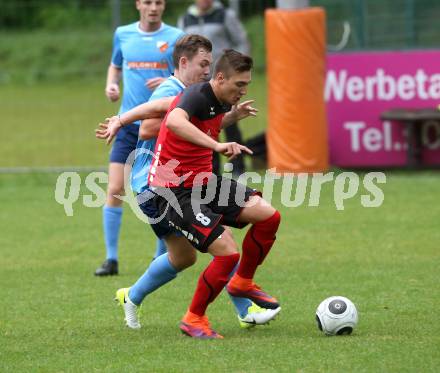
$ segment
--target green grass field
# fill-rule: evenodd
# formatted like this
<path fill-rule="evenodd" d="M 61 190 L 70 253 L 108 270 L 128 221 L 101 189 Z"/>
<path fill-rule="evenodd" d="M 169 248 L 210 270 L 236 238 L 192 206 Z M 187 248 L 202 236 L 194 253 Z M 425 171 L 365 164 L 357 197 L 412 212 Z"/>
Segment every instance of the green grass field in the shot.
<path fill-rule="evenodd" d="M 112 278 L 95 278 L 92 273 L 104 258 L 100 208 L 86 208 L 81 198 L 91 193 L 82 185 L 79 201 L 73 205 L 74 216 L 67 217 L 62 206 L 55 201 L 55 186 L 58 175 L 49 173 L 0 174 L 0 295 L 3 302 L 0 312 L 0 372 L 88 372 L 93 371 L 180 372 L 438 372 L 440 364 L 439 281 L 440 256 L 439 203 L 440 178 L 436 172 L 387 172 L 387 183 L 381 186 L 386 197 L 380 208 L 363 208 L 360 202 L 361 191 L 345 205 L 345 210 L 337 212 L 333 198 L 333 183 L 323 186 L 319 207 L 287 208 L 280 203 L 281 181 L 275 184 L 273 203 L 282 212 L 282 222 L 275 247 L 257 276 L 257 282 L 280 300 L 283 309 L 278 319 L 267 326 L 248 330 L 240 329 L 228 297 L 223 293 L 208 310 L 213 327 L 226 338 L 216 341 L 196 341 L 181 335 L 178 325 L 190 302 L 199 274 L 211 258 L 201 253 L 197 264 L 145 300 L 141 316 L 142 330 L 135 331 L 125 328 L 122 311 L 112 302 L 116 289 L 131 285 L 144 271 L 153 256 L 155 241 L 152 232 L 126 207 L 120 239 L 120 275 Z M 41 30 L 5 32 L 0 45 L 0 98 L 2 113 L 0 124 L 0 167 L 101 167 L 107 164 L 109 148 L 93 137 L 97 123 L 118 110 L 119 104 L 111 104 L 104 97 L 104 81 L 111 45 L 110 31 L 105 29 L 59 31 L 58 25 L 54 30 Z M 314 310 L 323 299 L 332 295 L 345 295 L 357 305 L 361 321 L 353 335 L 346 337 L 326 337 L 316 328 Z M 248 97 L 255 98 L 260 114 L 258 118 L 245 121 L 241 126 L 246 139 L 266 129 L 266 105 L 263 33 L 261 16 L 246 21 L 257 66 Z M 340 19 L 348 17 L 337 8 L 329 32 L 331 44 L 340 37 Z M 418 35 L 421 43 L 437 40 L 430 31 L 437 23 L 426 23 Z M 245 231 L 234 231 L 238 241 L 242 240 Z"/>
<path fill-rule="evenodd" d="M 208 255 L 199 255 L 198 263 L 175 280 L 145 300 L 141 320 L 143 328 L 136 332 L 124 327 L 122 311 L 112 301 L 116 289 L 133 283 L 148 264 L 153 253 L 154 240 L 151 231 L 126 210 L 120 245 L 120 276 L 111 278 L 94 278 L 93 271 L 104 257 L 100 208 L 85 208 L 80 201 L 74 204 L 74 217 L 65 216 L 63 207 L 54 201 L 56 174 L 0 175 L 0 223 L 3 228 L 0 238 L 0 275 L 2 306 L 0 310 L 0 372 L 119 371 L 174 372 L 436 372 L 440 363 L 439 288 L 439 252 L 440 232 L 438 228 L 440 179 L 436 173 L 423 173 L 388 172 L 387 184 L 381 185 L 385 194 L 384 204 L 378 208 L 362 208 L 359 195 L 346 203 L 344 211 L 336 211 L 333 199 L 333 189 L 329 183 L 324 186 L 319 207 L 285 208 L 280 203 L 280 184 L 276 183 L 273 202 L 281 211 L 283 218 L 276 245 L 257 277 L 258 282 L 280 299 L 283 309 L 277 321 L 250 331 L 240 329 L 227 296 L 223 294 L 208 310 L 213 326 L 226 337 L 219 341 L 198 341 L 182 336 L 177 326 L 189 303 L 199 274 L 209 260 Z M 356 303 L 360 316 L 359 328 L 350 337 L 326 337 L 319 332 L 314 322 L 314 311 L 321 300 L 330 295 L 345 295 Z M 241 240 L 243 232 L 237 230 L 236 237 Z M 83 188 L 80 195 L 90 193 Z"/>

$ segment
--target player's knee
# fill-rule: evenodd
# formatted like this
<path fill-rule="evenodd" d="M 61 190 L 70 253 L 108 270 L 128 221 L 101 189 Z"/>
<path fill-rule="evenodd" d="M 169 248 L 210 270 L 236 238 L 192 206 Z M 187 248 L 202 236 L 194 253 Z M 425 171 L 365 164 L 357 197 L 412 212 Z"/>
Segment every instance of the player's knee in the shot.
<path fill-rule="evenodd" d="M 185 239 L 182 243 L 182 237 L 169 237 L 167 240 L 168 253 L 170 262 L 176 270 L 181 271 L 191 266 L 196 262 L 197 258 L 197 252 Z"/>
<path fill-rule="evenodd" d="M 209 246 L 208 250 L 212 255 L 217 256 L 227 256 L 239 253 L 238 252 L 238 247 L 233 238 L 230 232 L 225 231 Z"/>
<path fill-rule="evenodd" d="M 224 237 L 225 250 L 228 254 L 226 255 L 230 255 L 235 254 L 239 252 L 237 243 L 235 241 L 232 231 L 229 227 L 225 227 L 225 231 L 223 232 L 222 237 Z"/>
<path fill-rule="evenodd" d="M 279 211 L 272 206 L 271 205 L 267 205 L 262 208 L 259 212 L 258 217 L 258 221 L 256 222 L 260 223 L 265 222 L 269 220 L 273 222 L 277 222 L 279 224 L 281 219 L 281 215 L 280 215 Z"/>
<path fill-rule="evenodd" d="M 169 258 L 171 263 L 176 270 L 180 272 L 181 271 L 185 269 L 190 267 L 195 264 L 197 258 L 195 253 L 191 252 L 187 254 L 186 253 L 183 257 L 182 255 L 177 256 L 173 256 L 170 254 Z"/>
<path fill-rule="evenodd" d="M 181 266 L 182 268 L 183 269 L 187 268 L 195 264 L 197 259 L 197 255 L 195 250 L 192 250 L 185 254 L 184 258 L 183 256 L 183 261 Z"/>
<path fill-rule="evenodd" d="M 225 253 L 228 253 L 225 255 L 230 255 L 238 253 L 238 246 L 234 240 L 231 230 L 225 230 L 222 235 L 220 240 L 222 246 Z"/>
<path fill-rule="evenodd" d="M 278 229 L 279 225 L 281 221 L 281 215 L 278 210 L 273 209 L 275 210 L 269 215 L 269 214 L 263 219 L 262 219 L 255 224 L 259 226 L 259 229 L 275 231 L 275 233 Z"/>
<path fill-rule="evenodd" d="M 114 183 L 110 182 L 108 185 L 107 194 L 109 198 L 113 197 L 117 195 L 124 195 L 124 186 L 119 184 L 120 183 Z"/>
<path fill-rule="evenodd" d="M 106 203 L 107 206 L 116 207 L 118 207 L 122 205 L 122 201 L 121 199 L 116 197 L 117 196 L 122 195 L 125 193 L 118 192 L 114 191 L 116 192 L 110 192 L 107 194 Z"/>

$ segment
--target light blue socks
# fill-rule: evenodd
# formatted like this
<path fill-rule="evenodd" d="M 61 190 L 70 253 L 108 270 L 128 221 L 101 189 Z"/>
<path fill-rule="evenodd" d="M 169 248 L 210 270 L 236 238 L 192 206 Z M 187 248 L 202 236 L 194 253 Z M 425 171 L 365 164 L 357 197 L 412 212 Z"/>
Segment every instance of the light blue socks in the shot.
<path fill-rule="evenodd" d="M 103 206 L 103 224 L 105 241 L 106 249 L 106 258 L 109 259 L 118 260 L 118 244 L 123 208 L 121 207 L 115 207 Z"/>
<path fill-rule="evenodd" d="M 145 272 L 129 290 L 129 297 L 132 302 L 137 305 L 140 305 L 146 296 L 165 284 L 177 277 L 178 272 L 171 264 L 169 260 L 168 254 L 165 250 L 165 253 L 155 258 Z M 250 299 L 230 296 L 232 302 L 235 308 L 237 313 L 241 318 L 248 314 L 248 309 L 252 303 Z M 235 273 L 237 266 L 231 274 L 231 276 Z"/>
<path fill-rule="evenodd" d="M 228 294 L 236 310 L 236 313 L 241 317 L 245 317 L 248 313 L 248 309 L 251 305 L 252 303 L 249 299 L 245 298 L 231 296 L 228 292 Z M 234 275 L 238 267 L 239 263 L 238 262 L 234 269 L 231 273 L 229 277 L 230 278 Z M 225 290 L 226 292 L 226 288 L 225 286 Z"/>
<path fill-rule="evenodd" d="M 155 259 L 160 256 L 166 253 L 167 252 L 167 248 L 164 239 L 160 239 L 158 238 L 156 242 L 156 251 L 154 255 L 153 259 Z"/>
<path fill-rule="evenodd" d="M 158 288 L 175 278 L 178 272 L 169 262 L 168 253 L 165 253 L 153 260 L 145 272 L 129 290 L 129 297 L 132 302 L 137 305 L 140 305 L 144 298 Z"/>

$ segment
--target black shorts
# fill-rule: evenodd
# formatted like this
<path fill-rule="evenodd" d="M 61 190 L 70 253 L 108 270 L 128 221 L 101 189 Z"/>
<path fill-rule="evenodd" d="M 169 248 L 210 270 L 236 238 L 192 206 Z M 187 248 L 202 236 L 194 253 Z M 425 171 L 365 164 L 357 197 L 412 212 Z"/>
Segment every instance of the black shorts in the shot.
<path fill-rule="evenodd" d="M 163 239 L 173 233 L 174 231 L 165 219 L 161 219 L 155 204 L 154 201 L 154 193 L 148 189 L 141 193 L 142 194 L 137 194 L 137 199 L 139 207 L 141 210 L 148 218 L 149 223 L 154 232 L 159 239 Z"/>
<path fill-rule="evenodd" d="M 170 226 L 184 235 L 196 249 L 202 252 L 207 252 L 209 245 L 224 232 L 224 225 L 242 229 L 248 223 L 241 223 L 237 220 L 246 202 L 252 195 L 261 194 L 255 190 L 241 184 L 232 179 L 213 176 L 207 185 L 197 187 L 153 188 L 157 195 L 154 200 L 159 213 L 167 219 Z"/>

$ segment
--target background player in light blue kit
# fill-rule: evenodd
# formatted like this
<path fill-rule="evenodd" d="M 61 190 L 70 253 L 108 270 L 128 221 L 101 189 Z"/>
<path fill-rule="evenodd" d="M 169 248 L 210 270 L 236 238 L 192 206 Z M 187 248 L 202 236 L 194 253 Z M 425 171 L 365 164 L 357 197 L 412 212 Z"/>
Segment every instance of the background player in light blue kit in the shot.
<path fill-rule="evenodd" d="M 154 89 L 168 77 L 174 70 L 172 55 L 174 46 L 178 38 L 182 36 L 183 32 L 162 22 L 162 17 L 165 7 L 165 0 L 136 0 L 136 6 L 140 15 L 140 21 L 117 28 L 114 35 L 112 58 L 107 74 L 106 95 L 113 102 L 118 100 L 120 96 L 119 84 L 122 75 L 124 89 L 119 114 L 123 113 L 142 103 L 148 101 Z M 118 245 L 122 214 L 122 201 L 114 196 L 124 195 L 124 165 L 129 154 L 135 149 L 138 137 L 139 123 L 132 123 L 121 130 L 117 136 L 110 155 L 109 178 L 106 203 L 103 209 L 103 222 L 106 250 L 106 260 L 94 273 L 98 276 L 114 275 L 118 273 Z M 164 252 L 163 244 L 159 240 L 157 250 Z"/>

